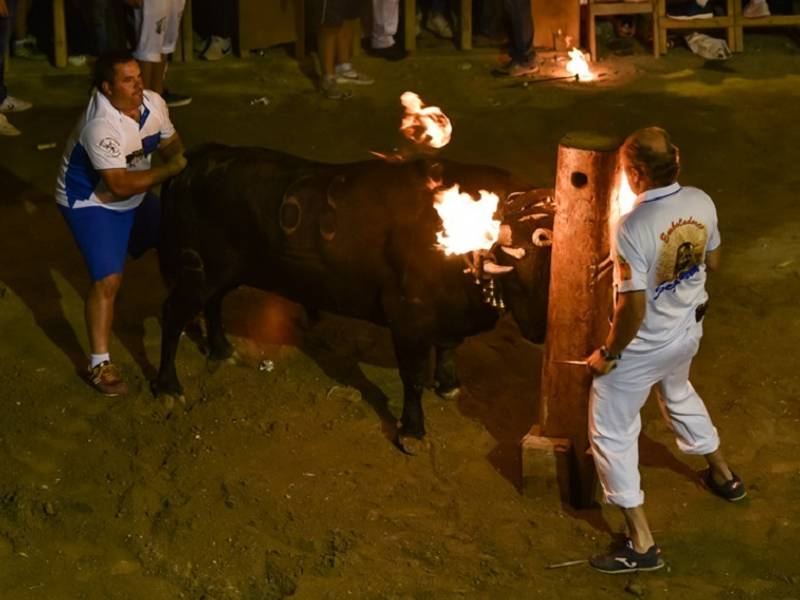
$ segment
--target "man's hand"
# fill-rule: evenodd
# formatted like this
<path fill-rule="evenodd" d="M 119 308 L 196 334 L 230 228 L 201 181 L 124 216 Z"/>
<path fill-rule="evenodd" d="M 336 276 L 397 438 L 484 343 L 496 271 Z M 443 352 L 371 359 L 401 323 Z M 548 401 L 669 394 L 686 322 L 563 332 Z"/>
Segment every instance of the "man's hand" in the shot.
<path fill-rule="evenodd" d="M 5 0 L 0 0 L 0 17 L 7 18 L 9 17 L 9 12 L 8 7 Z"/>
<path fill-rule="evenodd" d="M 165 166 L 166 166 L 170 177 L 174 177 L 184 169 L 187 165 L 187 161 L 183 153 L 177 153 L 171 157 L 167 162 Z"/>
<path fill-rule="evenodd" d="M 616 368 L 617 360 L 607 360 L 602 350 L 598 347 L 587 359 L 587 365 L 594 375 L 604 375 Z"/>

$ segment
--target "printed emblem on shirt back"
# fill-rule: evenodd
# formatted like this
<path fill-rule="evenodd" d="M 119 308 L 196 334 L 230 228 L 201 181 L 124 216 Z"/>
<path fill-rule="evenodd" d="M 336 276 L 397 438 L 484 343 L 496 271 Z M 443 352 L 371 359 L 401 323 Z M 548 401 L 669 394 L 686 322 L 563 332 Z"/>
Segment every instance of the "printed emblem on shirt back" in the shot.
<path fill-rule="evenodd" d="M 656 268 L 656 282 L 655 299 L 665 291 L 673 290 L 679 286 L 682 282 L 692 278 L 698 273 L 704 261 L 708 235 L 706 226 L 690 217 L 686 219 L 678 219 L 672 222 L 670 228 L 661 234 L 660 238 L 663 243 L 659 252 Z"/>
<path fill-rule="evenodd" d="M 113 158 L 119 158 L 121 155 L 121 149 L 120 144 L 115 138 L 107 137 L 100 140 L 98 147 L 102 150 L 109 156 Z"/>

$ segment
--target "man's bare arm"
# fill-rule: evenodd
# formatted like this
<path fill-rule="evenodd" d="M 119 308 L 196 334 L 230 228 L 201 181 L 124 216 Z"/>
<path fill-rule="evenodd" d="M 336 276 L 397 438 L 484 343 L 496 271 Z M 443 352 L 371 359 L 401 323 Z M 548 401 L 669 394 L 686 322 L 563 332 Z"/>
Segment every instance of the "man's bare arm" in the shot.
<path fill-rule="evenodd" d="M 99 172 L 107 188 L 114 197 L 107 200 L 100 198 L 105 202 L 116 202 L 124 200 L 136 194 L 144 193 L 154 186 L 158 185 L 170 177 L 178 174 L 186 165 L 186 160 L 181 153 L 176 153 L 167 163 L 142 171 L 130 171 L 124 168 L 103 170 Z"/>
<path fill-rule="evenodd" d="M 646 293 L 643 289 L 619 294 L 610 330 L 605 342 L 605 348 L 607 353 L 612 356 L 618 356 L 635 337 L 644 319 L 646 308 Z M 615 361 L 607 359 L 599 348 L 587 360 L 588 367 L 597 374 L 605 374 L 613 368 Z"/>
<path fill-rule="evenodd" d="M 159 144 L 158 151 L 161 158 L 166 162 L 172 159 L 175 155 L 184 153 L 185 149 L 181 139 L 177 132 L 170 137 L 164 140 Z"/>
<path fill-rule="evenodd" d="M 719 269 L 721 257 L 720 254 L 720 248 L 718 247 L 711 251 L 706 252 L 705 262 L 707 271 L 710 272 L 716 271 Z"/>

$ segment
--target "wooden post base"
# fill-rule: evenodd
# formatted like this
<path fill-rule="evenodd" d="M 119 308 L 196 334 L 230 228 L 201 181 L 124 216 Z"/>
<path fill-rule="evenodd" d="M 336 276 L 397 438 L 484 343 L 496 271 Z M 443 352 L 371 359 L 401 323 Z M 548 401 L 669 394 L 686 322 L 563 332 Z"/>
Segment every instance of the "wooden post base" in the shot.
<path fill-rule="evenodd" d="M 562 502 L 571 504 L 573 497 L 577 495 L 574 485 L 573 471 L 574 467 L 574 455 L 571 441 L 567 438 L 553 438 L 541 436 L 536 426 L 522 439 L 522 481 L 523 493 L 526 497 L 534 499 L 559 497 Z"/>

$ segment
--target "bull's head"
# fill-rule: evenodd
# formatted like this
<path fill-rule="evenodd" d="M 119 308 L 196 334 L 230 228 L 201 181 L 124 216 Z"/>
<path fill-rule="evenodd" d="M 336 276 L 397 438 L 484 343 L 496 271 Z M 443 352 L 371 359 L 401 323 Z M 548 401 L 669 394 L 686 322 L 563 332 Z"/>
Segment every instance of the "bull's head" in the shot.
<path fill-rule="evenodd" d="M 524 337 L 539 344 L 544 340 L 547 312 L 553 220 L 554 215 L 553 190 L 536 189 L 523 192 L 510 193 L 500 209 L 503 219 L 500 236 L 493 252 L 494 261 L 484 261 L 484 274 L 499 279 L 505 301 L 510 309 Z"/>

